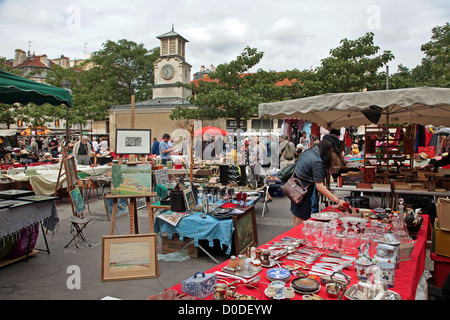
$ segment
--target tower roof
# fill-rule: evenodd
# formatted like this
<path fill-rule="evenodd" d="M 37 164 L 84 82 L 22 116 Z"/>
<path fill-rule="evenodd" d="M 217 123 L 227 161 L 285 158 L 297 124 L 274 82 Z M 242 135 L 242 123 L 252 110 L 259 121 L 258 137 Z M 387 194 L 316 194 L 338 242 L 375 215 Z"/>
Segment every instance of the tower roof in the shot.
<path fill-rule="evenodd" d="M 160 39 L 170 37 L 178 37 L 182 39 L 186 42 L 190 42 L 189 41 L 176 32 L 175 33 L 174 29 L 172 25 L 172 30 L 168 32 L 156 37 L 156 38 Z"/>

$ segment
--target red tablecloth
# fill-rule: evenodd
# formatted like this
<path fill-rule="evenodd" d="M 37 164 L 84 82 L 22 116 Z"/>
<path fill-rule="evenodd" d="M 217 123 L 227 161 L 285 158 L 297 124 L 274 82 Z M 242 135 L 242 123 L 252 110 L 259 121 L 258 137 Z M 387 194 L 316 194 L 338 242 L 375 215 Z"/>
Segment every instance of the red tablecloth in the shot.
<path fill-rule="evenodd" d="M 2 170 L 6 170 L 11 167 L 16 168 L 20 168 L 25 167 L 25 165 L 21 163 L 16 163 L 12 164 L 0 165 L 0 169 Z M 51 164 L 53 163 L 43 162 L 32 162 L 34 163 L 29 163 L 28 166 L 30 167 L 44 165 Z"/>
<path fill-rule="evenodd" d="M 389 290 L 396 292 L 401 296 L 402 300 L 415 300 L 415 296 L 418 283 L 425 267 L 426 247 L 429 225 L 429 217 L 423 214 L 423 225 L 418 234 L 418 238 L 411 256 L 411 260 L 407 261 L 403 261 L 399 263 L 399 269 L 395 269 L 395 286 Z M 279 240 L 286 237 L 302 238 L 301 233 L 302 225 L 293 228 L 275 238 L 270 242 Z M 247 294 L 259 297 L 260 293 L 255 289 L 243 286 L 238 288 L 237 292 L 241 294 Z M 350 285 L 355 285 L 358 281 L 354 266 L 343 271 L 352 278 Z M 228 266 L 229 260 L 219 265 L 204 272 L 207 273 L 212 273 L 215 271 L 221 271 L 223 267 Z M 327 296 L 324 284 L 322 285 L 320 291 L 315 294 L 329 300 L 337 300 Z M 261 277 L 261 282 L 270 282 L 266 277 L 266 273 L 269 268 L 264 268 L 259 274 Z M 267 284 L 258 283 L 257 286 L 262 292 L 267 288 Z M 171 288 L 177 291 L 181 294 L 181 282 Z M 301 300 L 303 295 L 296 294 L 294 300 Z M 261 300 L 268 300 L 268 298 L 263 292 Z M 269 245 L 265 244 L 258 247 L 262 249 L 266 249 Z M 286 260 L 286 264 L 292 265 L 294 261 Z M 212 300 L 212 294 L 204 300 Z M 291 280 L 296 277 L 292 276 Z M 290 282 L 286 284 L 289 286 Z M 319 278 L 316 279 L 320 282 Z M 230 278 L 230 282 L 233 280 Z"/>

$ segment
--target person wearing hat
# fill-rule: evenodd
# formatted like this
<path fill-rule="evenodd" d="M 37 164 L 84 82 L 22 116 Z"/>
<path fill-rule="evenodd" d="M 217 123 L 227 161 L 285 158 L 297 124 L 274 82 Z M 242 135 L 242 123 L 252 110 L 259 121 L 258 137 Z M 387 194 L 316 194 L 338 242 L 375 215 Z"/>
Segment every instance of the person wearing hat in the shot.
<path fill-rule="evenodd" d="M 307 188 L 308 192 L 300 205 L 297 205 L 291 201 L 290 209 L 293 216 L 293 222 L 295 227 L 311 217 L 312 205 L 311 199 L 314 191 L 314 186 L 322 194 L 333 202 L 337 204 L 342 208 L 347 203 L 327 189 L 324 183 L 330 176 L 330 170 L 332 163 L 333 154 L 340 154 L 341 141 L 335 135 L 326 134 L 320 143 L 307 150 L 303 151 L 294 171 L 295 177 L 301 180 L 302 184 Z"/>

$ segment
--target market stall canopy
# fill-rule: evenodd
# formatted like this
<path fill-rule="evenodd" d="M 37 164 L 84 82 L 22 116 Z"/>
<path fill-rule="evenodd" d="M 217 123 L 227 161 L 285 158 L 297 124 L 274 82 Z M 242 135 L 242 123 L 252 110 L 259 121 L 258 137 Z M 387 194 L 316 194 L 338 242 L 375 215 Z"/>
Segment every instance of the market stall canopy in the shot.
<path fill-rule="evenodd" d="M 63 88 L 56 87 L 34 81 L 20 77 L 4 71 L 0 69 L 0 103 L 10 104 L 19 103 L 24 104 L 33 103 L 39 105 L 46 103 L 49 103 L 56 106 L 64 104 L 70 107 L 72 106 L 72 98 L 69 91 Z"/>
<path fill-rule="evenodd" d="M 420 87 L 415 88 L 345 93 L 332 93 L 298 99 L 269 103 L 263 103 L 258 105 L 258 113 L 260 118 L 277 118 L 292 117 L 314 122 L 328 129 L 363 125 L 387 121 L 379 116 L 389 114 L 389 123 L 413 123 L 425 125 L 431 124 L 437 126 L 441 125 L 450 126 L 450 88 Z"/>
<path fill-rule="evenodd" d="M 17 129 L 1 129 L 0 132 L 0 137 L 11 136 L 15 136 L 18 131 Z"/>
<path fill-rule="evenodd" d="M 208 126 L 195 130 L 194 134 L 195 136 L 204 135 L 208 135 L 212 137 L 219 136 L 224 136 L 228 135 L 228 132 L 225 130 L 220 128 Z"/>

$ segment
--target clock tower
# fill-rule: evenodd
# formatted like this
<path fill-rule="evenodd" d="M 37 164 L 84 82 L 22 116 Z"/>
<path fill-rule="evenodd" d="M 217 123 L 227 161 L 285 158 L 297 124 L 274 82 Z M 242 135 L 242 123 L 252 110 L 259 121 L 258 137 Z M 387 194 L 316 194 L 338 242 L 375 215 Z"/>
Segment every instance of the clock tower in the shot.
<path fill-rule="evenodd" d="M 160 41 L 160 58 L 155 61 L 154 66 L 155 75 L 153 93 L 153 99 L 164 98 L 180 98 L 185 99 L 192 94 L 191 90 L 181 87 L 176 86 L 176 82 L 186 83 L 190 83 L 190 75 L 192 66 L 185 61 L 185 45 L 188 41 L 176 32 L 175 31 L 172 25 L 172 31 L 168 32 L 157 37 Z"/>

